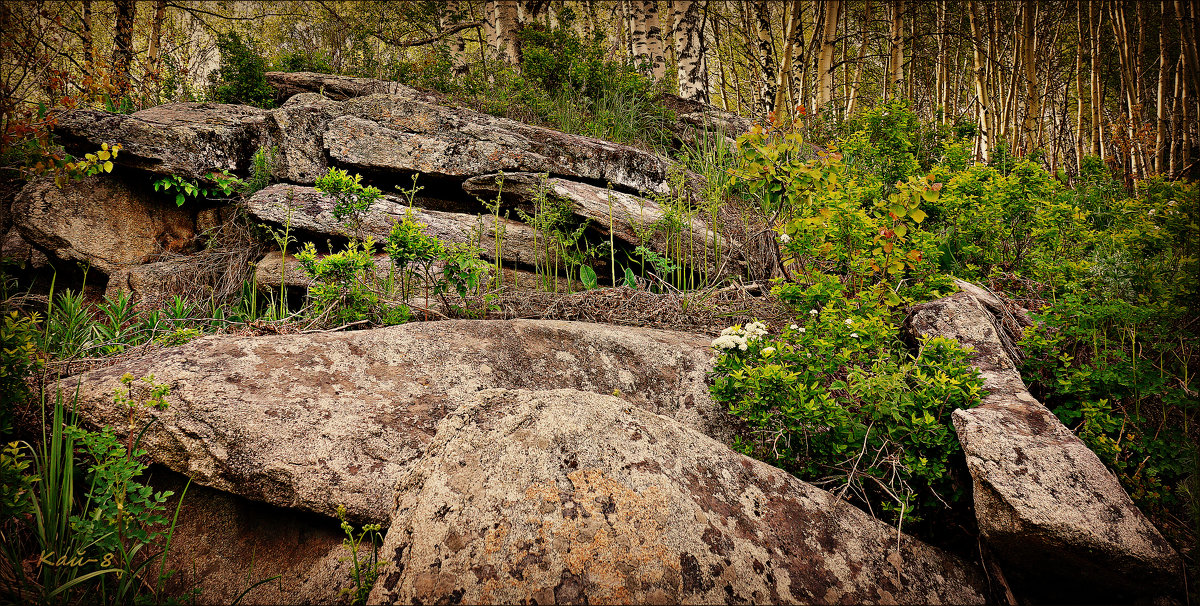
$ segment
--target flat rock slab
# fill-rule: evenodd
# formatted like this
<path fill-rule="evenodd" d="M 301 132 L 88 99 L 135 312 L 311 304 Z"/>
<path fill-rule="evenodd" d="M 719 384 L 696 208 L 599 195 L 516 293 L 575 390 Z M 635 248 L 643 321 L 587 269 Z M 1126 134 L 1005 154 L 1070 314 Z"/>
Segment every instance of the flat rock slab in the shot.
<path fill-rule="evenodd" d="M 24 239 L 61 259 L 82 261 L 107 274 L 149 261 L 153 256 L 166 250 L 179 251 L 191 246 L 195 237 L 195 222 L 191 213 L 164 200 L 155 199 L 147 192 L 137 190 L 107 176 L 94 176 L 70 183 L 60 190 L 49 179 L 33 180 L 23 188 L 14 201 L 13 210 L 15 225 Z"/>
<path fill-rule="evenodd" d="M 443 420 L 425 458 L 398 487 L 396 508 L 380 556 L 388 561 L 370 596 L 370 603 L 824 603 L 983 604 L 986 581 L 969 563 L 901 534 L 858 509 L 771 466 L 739 454 L 684 424 L 634 407 L 620 398 L 568 389 L 539 391 L 497 389 L 480 392 L 474 404 L 462 407 Z"/>
<path fill-rule="evenodd" d="M 543 186 L 548 195 L 570 202 L 574 213 L 582 219 L 588 219 L 597 230 L 606 235 L 611 231 L 615 238 L 632 246 L 645 243 L 662 253 L 665 236 L 655 226 L 666 214 L 658 202 L 647 198 L 575 181 L 557 178 L 546 178 L 534 173 L 487 174 L 471 178 L 462 183 L 465 192 L 483 199 L 494 199 L 498 193 L 511 204 L 531 215 L 535 212 L 534 200 Z M 718 236 L 706 227 L 703 221 L 693 218 L 680 228 L 684 240 L 694 242 L 697 246 L 711 246 Z M 729 245 L 722 242 L 722 247 L 727 249 Z"/>
<path fill-rule="evenodd" d="M 482 389 L 497 387 L 540 389 L 569 388 L 620 395 L 628 403 L 669 416 L 720 439 L 731 439 L 735 421 L 709 397 L 705 374 L 711 370 L 711 354 L 706 337 L 684 333 L 571 322 L 513 320 L 424 322 L 364 331 L 254 337 L 219 335 L 80 375 L 80 413 L 91 424 L 128 428 L 127 411 L 111 403 L 121 375 L 148 376 L 171 387 L 168 410 L 150 413 L 157 419 L 144 441 L 152 459 L 205 485 L 267 503 L 332 515 L 341 502 L 356 519 L 387 523 L 391 513 L 394 484 L 420 456 L 438 421 Z"/>
<path fill-rule="evenodd" d="M 438 176 L 462 178 L 496 172 L 546 172 L 565 177 L 611 183 L 616 187 L 639 192 L 667 193 L 667 173 L 672 163 L 667 158 L 635 148 L 580 135 L 574 135 L 460 108 L 447 107 L 388 95 L 372 95 L 341 101 L 343 114 L 330 122 L 324 135 L 324 148 L 337 164 L 363 170 L 406 174 L 417 172 Z"/>
<path fill-rule="evenodd" d="M 127 115 L 87 109 L 75 109 L 59 113 L 54 131 L 70 147 L 93 152 L 103 143 L 119 143 L 122 147 L 113 163 L 165 175 L 174 174 L 191 179 L 201 178 L 213 171 L 245 169 L 256 148 L 255 140 L 268 111 L 248 106 L 210 103 L 173 103 L 146 109 Z"/>
<path fill-rule="evenodd" d="M 1168 594 L 1178 585 L 1183 565 L 1180 557 L 1134 504 L 1117 479 L 1090 449 L 1028 392 L 1011 357 L 1005 352 L 992 311 L 998 302 L 986 300 L 993 296 L 977 288 L 913 307 L 903 329 L 911 336 L 946 336 L 974 349 L 973 363 L 980 369 L 988 394 L 977 408 L 954 411 L 952 419 L 974 483 L 974 503 L 981 533 L 1008 567 L 1041 592 L 1066 592 L 1058 599 L 1102 599 L 1109 602 L 1115 597 Z"/>
<path fill-rule="evenodd" d="M 503 260 L 533 266 L 536 251 L 533 245 L 534 231 L 523 223 L 500 217 L 498 221 L 491 215 L 478 215 L 411 208 L 399 197 L 387 195 L 374 203 L 361 220 L 360 227 L 363 236 L 372 236 L 378 244 L 385 241 L 394 223 L 405 219 L 410 213 L 413 220 L 426 225 L 425 233 L 436 237 L 446 243 L 474 243 L 480 247 L 480 256 L 495 261 L 495 233 L 498 227 L 503 235 L 501 242 L 501 255 Z M 290 224 L 291 228 L 328 236 L 349 237 L 355 233 L 333 216 L 334 200 L 312 187 L 278 184 L 255 193 L 245 201 L 246 211 L 256 218 L 281 225 Z"/>

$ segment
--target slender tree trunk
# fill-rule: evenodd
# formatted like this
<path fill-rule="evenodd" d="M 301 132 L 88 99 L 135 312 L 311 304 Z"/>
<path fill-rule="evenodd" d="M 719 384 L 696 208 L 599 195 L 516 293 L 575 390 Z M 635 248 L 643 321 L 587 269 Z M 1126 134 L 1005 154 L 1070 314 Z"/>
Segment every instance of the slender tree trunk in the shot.
<path fill-rule="evenodd" d="M 662 31 L 657 4 L 656 0 L 643 0 L 643 7 L 642 11 L 645 21 L 645 28 L 647 60 L 649 70 L 648 74 L 656 81 L 661 80 L 666 72 Z"/>
<path fill-rule="evenodd" d="M 1167 56 L 1167 41 L 1166 29 L 1168 11 L 1167 0 L 1161 0 L 1160 7 L 1159 40 L 1160 49 L 1156 107 L 1157 129 L 1154 169 L 1156 173 L 1162 174 L 1166 166 L 1167 137 L 1168 133 L 1166 112 L 1167 108 L 1167 81 L 1169 76 Z"/>
<path fill-rule="evenodd" d="M 1104 140 L 1103 111 L 1103 93 L 1101 85 L 1101 61 L 1100 54 L 1103 13 L 1100 9 L 1100 0 L 1089 0 L 1090 57 L 1091 61 L 1090 80 L 1092 119 L 1092 154 L 1107 159 L 1107 147 Z"/>
<path fill-rule="evenodd" d="M 1179 156 L 1179 143 L 1183 126 L 1182 107 L 1182 94 L 1181 86 L 1186 86 L 1182 78 L 1184 56 L 1180 54 L 1175 66 L 1173 79 L 1174 83 L 1172 96 L 1170 145 L 1168 173 L 1173 179 L 1177 174 L 1177 160 Z"/>
<path fill-rule="evenodd" d="M 498 54 L 500 47 L 498 31 L 496 0 L 485 0 L 483 5 L 484 13 L 484 33 L 486 37 L 487 48 L 491 49 Z"/>
<path fill-rule="evenodd" d="M 519 22 L 517 0 L 495 0 L 495 25 L 498 46 L 496 50 L 501 59 L 513 66 L 519 64 L 518 36 Z"/>
<path fill-rule="evenodd" d="M 903 73 L 904 41 L 903 37 L 904 31 L 903 20 L 904 0 L 891 0 L 892 12 L 890 42 L 889 78 L 885 99 L 890 97 L 901 94 L 901 87 L 904 77 Z"/>
<path fill-rule="evenodd" d="M 865 13 L 864 20 L 864 26 L 861 32 L 861 37 L 857 57 L 854 76 L 852 82 L 849 92 L 845 115 L 848 117 L 853 117 L 856 107 L 856 101 L 860 89 L 863 66 L 865 62 L 863 58 L 869 41 L 869 27 L 871 19 L 871 1 L 866 0 L 864 9 Z"/>
<path fill-rule="evenodd" d="M 702 12 L 704 8 L 701 0 L 674 0 L 674 32 L 676 51 L 678 59 L 677 66 L 678 92 L 681 97 L 692 100 L 708 102 L 707 80 L 703 60 L 705 52 Z"/>
<path fill-rule="evenodd" d="M 811 3 L 803 1 L 793 8 L 798 8 L 796 26 L 792 36 L 787 42 L 791 48 L 792 56 L 792 64 L 788 76 L 789 92 L 791 104 L 793 108 L 806 102 L 809 88 L 807 75 L 810 58 L 809 48 L 810 40 L 806 37 L 804 16 L 806 11 L 805 6 L 812 6 L 812 11 L 814 15 L 814 26 L 809 37 L 815 38 L 816 32 L 816 15 L 818 8 Z"/>
<path fill-rule="evenodd" d="M 1081 6 L 1076 6 L 1076 25 L 1077 37 L 1075 71 L 1076 114 L 1075 133 L 1075 144 L 1076 168 L 1080 167 L 1084 152 L 1084 90 L 1083 81 L 1084 59 L 1084 42 L 1085 38 L 1083 20 L 1083 10 Z"/>
<path fill-rule="evenodd" d="M 82 7 L 82 27 L 83 51 L 85 63 L 85 77 L 95 78 L 95 59 L 93 35 L 93 25 L 92 0 L 83 0 Z"/>
<path fill-rule="evenodd" d="M 828 0 L 825 5 L 827 11 L 823 29 L 822 44 L 818 66 L 818 72 L 820 79 L 820 90 L 817 102 L 817 107 L 823 110 L 831 101 L 834 82 L 833 67 L 833 62 L 836 40 L 836 29 L 839 19 L 841 4 L 840 0 Z"/>
<path fill-rule="evenodd" d="M 793 67 L 792 63 L 795 45 L 789 43 L 785 45 L 782 65 L 777 79 L 775 97 L 773 105 L 776 115 L 781 116 L 785 114 L 785 105 L 792 75 Z M 790 4 L 790 8 L 785 36 L 787 41 L 791 41 L 796 37 L 797 29 L 801 28 L 802 0 L 793 0 Z"/>
<path fill-rule="evenodd" d="M 753 4 L 755 10 L 758 58 L 761 66 L 763 83 L 759 96 L 757 106 L 757 111 L 761 116 L 765 116 L 772 111 L 775 98 L 776 76 L 776 68 L 770 31 L 770 17 L 768 3 L 764 0 L 755 0 Z"/>
<path fill-rule="evenodd" d="M 978 6 L 976 0 L 969 0 L 969 10 L 968 14 L 973 52 L 973 66 L 976 94 L 976 101 L 978 108 L 980 136 L 980 157 L 983 162 L 987 162 L 990 157 L 991 141 L 991 111 L 992 105 L 987 82 L 987 58 L 984 54 L 979 25 Z"/>
<path fill-rule="evenodd" d="M 1040 105 L 1040 84 L 1035 59 L 1035 54 L 1037 47 L 1037 40 L 1035 28 L 1037 17 L 1037 6 L 1034 0 L 1024 0 L 1024 6 L 1022 22 L 1023 59 L 1026 85 L 1025 116 L 1023 128 L 1026 139 L 1026 153 L 1038 147 L 1037 132 L 1039 119 L 1041 114 Z"/>
<path fill-rule="evenodd" d="M 947 68 L 945 36 L 946 18 L 946 0 L 936 0 L 936 29 L 935 36 L 937 53 L 934 59 L 935 83 L 935 107 L 939 124 L 945 124 L 947 120 L 946 83 Z"/>
<path fill-rule="evenodd" d="M 723 109 L 727 111 L 731 111 L 730 101 L 728 92 L 729 88 L 727 77 L 726 59 L 722 53 L 720 24 L 720 20 L 718 19 L 713 21 L 714 31 L 713 39 L 717 54 L 717 59 L 720 69 L 720 81 L 722 104 Z M 735 107 L 733 111 L 739 109 Z"/>
<path fill-rule="evenodd" d="M 133 32 L 136 13 L 136 4 L 134 0 L 115 0 L 117 14 L 114 30 L 114 45 L 112 53 L 112 82 L 118 95 L 124 95 L 130 92 L 131 87 L 130 76 L 130 71 L 133 55 Z"/>

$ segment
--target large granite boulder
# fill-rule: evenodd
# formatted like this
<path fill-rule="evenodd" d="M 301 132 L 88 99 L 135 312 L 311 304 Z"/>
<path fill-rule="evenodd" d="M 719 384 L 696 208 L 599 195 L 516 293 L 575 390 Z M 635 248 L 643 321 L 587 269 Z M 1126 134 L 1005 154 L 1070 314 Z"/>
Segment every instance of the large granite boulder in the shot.
<path fill-rule="evenodd" d="M 1124 599 L 1132 596 L 1170 594 L 1178 584 L 1183 564 L 1176 552 L 1138 509 L 1118 481 L 1090 449 L 1029 393 L 1002 339 L 1002 324 L 996 313 L 1004 307 L 992 294 L 964 283 L 964 292 L 913 307 L 902 329 L 911 337 L 946 336 L 974 349 L 973 362 L 980 370 L 987 393 L 979 407 L 954 411 L 953 422 L 974 482 L 974 504 L 981 534 L 1026 590 L 1058 599 Z"/>
<path fill-rule="evenodd" d="M 720 440 L 730 440 L 736 424 L 726 411 L 711 400 L 705 380 L 712 363 L 707 338 L 685 333 L 569 322 L 512 320 L 424 322 L 364 331 L 253 337 L 225 335 L 204 337 L 177 348 L 159 351 L 80 375 L 80 414 L 89 424 L 128 428 L 128 410 L 113 404 L 113 392 L 126 372 L 136 377 L 151 376 L 171 387 L 168 410 L 139 413 L 157 418 L 144 440 L 152 459 L 205 485 L 268 503 L 331 515 L 340 502 L 358 519 L 386 523 L 392 510 L 392 486 L 419 458 L 439 419 L 482 389 L 496 387 L 540 389 L 570 388 L 620 396 L 625 402 L 674 418 Z M 145 397 L 144 388 L 138 387 L 134 398 Z"/>
<path fill-rule="evenodd" d="M 29 242 L 61 259 L 82 261 L 107 274 L 149 261 L 162 251 L 181 252 L 192 246 L 196 235 L 194 217 L 185 209 L 177 208 L 165 200 L 155 199 L 150 191 L 137 190 L 106 176 L 95 176 L 67 184 L 62 190 L 47 179 L 32 181 L 22 189 L 14 202 L 14 219 L 21 236 Z"/>
<path fill-rule="evenodd" d="M 380 554 L 387 564 L 370 595 L 371 603 L 812 603 L 965 604 L 985 602 L 986 582 L 974 565 L 906 536 L 841 500 L 764 463 L 745 457 L 682 423 L 632 406 L 620 398 L 574 390 L 536 391 L 496 389 L 478 393 L 476 402 L 458 409 L 442 421 L 424 459 L 398 486 L 395 511 Z"/>

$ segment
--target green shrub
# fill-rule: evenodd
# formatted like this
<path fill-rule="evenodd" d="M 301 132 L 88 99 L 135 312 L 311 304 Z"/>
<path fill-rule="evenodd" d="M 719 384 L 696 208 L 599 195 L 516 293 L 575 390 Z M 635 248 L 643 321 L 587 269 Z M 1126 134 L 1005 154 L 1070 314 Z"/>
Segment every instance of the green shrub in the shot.
<path fill-rule="evenodd" d="M 31 394 L 27 380 L 41 365 L 37 349 L 39 317 L 35 314 L 27 317 L 21 317 L 14 311 L 4 316 L 0 329 L 0 435 L 7 436 L 12 434 L 15 409 L 29 400 Z"/>
<path fill-rule="evenodd" d="M 967 492 L 956 472 L 960 447 L 949 420 L 953 410 L 978 404 L 982 380 L 967 360 L 968 353 L 951 340 L 935 338 L 922 342 L 919 353 L 911 354 L 904 347 L 885 310 L 869 299 L 849 300 L 834 291 L 820 309 L 814 308 L 774 336 L 760 322 L 726 329 L 712 344 L 720 352 L 714 370 L 713 396 L 751 427 L 750 436 L 739 436 L 734 447 L 846 497 L 881 518 L 905 524 L 942 519 L 941 509 L 955 507 Z"/>
<path fill-rule="evenodd" d="M 219 103 L 239 103 L 265 108 L 274 107 L 275 90 L 266 81 L 267 61 L 250 42 L 245 40 L 236 32 L 218 34 L 217 44 L 220 54 L 220 66 L 216 74 L 218 76 L 211 86 L 210 98 Z"/>
<path fill-rule="evenodd" d="M 325 175 L 317 179 L 315 185 L 316 189 L 330 196 L 335 202 L 333 213 L 335 219 L 342 222 L 358 235 L 361 220 L 373 203 L 382 197 L 382 193 L 377 187 L 361 185 L 362 175 L 356 174 L 352 177 L 344 170 L 331 167 Z"/>

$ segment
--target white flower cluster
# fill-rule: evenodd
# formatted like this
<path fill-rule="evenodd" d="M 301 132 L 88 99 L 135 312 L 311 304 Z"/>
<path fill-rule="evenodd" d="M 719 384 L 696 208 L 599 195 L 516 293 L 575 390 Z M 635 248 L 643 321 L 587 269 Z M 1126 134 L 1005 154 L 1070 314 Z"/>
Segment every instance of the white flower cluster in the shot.
<path fill-rule="evenodd" d="M 767 328 L 765 324 L 756 321 L 747 324 L 744 328 L 738 325 L 724 329 L 719 337 L 712 341 L 711 346 L 721 350 L 730 350 L 737 349 L 743 351 L 747 349 L 749 341 L 763 337 L 767 334 Z"/>
<path fill-rule="evenodd" d="M 790 236 L 786 233 L 781 233 L 778 238 L 779 242 L 784 245 L 788 244 L 791 240 Z"/>

